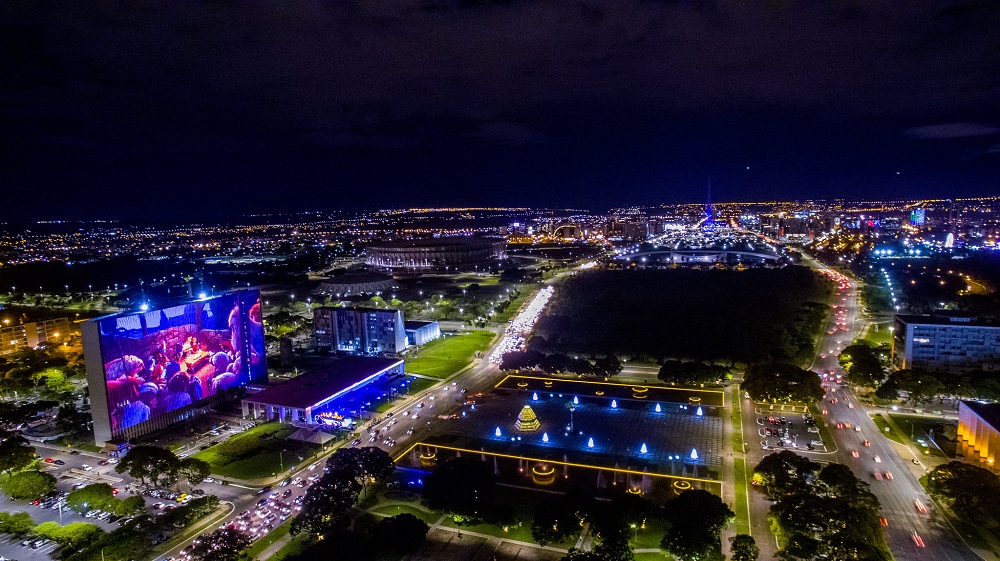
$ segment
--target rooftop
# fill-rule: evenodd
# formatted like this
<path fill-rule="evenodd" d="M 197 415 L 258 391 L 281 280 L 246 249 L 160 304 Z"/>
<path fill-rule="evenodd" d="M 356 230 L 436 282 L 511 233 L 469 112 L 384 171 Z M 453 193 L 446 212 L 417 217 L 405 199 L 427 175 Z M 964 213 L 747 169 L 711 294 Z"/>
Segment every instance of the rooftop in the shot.
<path fill-rule="evenodd" d="M 984 404 L 973 401 L 966 401 L 962 400 L 961 404 L 968 408 L 996 430 L 1000 430 L 1000 404 Z"/>
<path fill-rule="evenodd" d="M 408 330 L 414 330 L 422 328 L 433 324 L 438 322 L 432 321 L 410 320 L 405 320 L 404 323 L 404 328 Z"/>
<path fill-rule="evenodd" d="M 250 402 L 303 409 L 316 406 L 323 402 L 348 392 L 363 383 L 402 363 L 401 359 L 349 356 L 340 358 L 326 366 L 300 375 L 282 384 L 274 386 L 246 398 Z"/>
<path fill-rule="evenodd" d="M 915 314 L 900 314 L 895 317 L 900 321 L 907 324 L 948 325 L 986 327 L 1000 327 L 1000 323 L 994 318 L 977 316 L 979 315 L 957 312 L 948 312 L 944 313 L 938 313 L 917 315 Z"/>

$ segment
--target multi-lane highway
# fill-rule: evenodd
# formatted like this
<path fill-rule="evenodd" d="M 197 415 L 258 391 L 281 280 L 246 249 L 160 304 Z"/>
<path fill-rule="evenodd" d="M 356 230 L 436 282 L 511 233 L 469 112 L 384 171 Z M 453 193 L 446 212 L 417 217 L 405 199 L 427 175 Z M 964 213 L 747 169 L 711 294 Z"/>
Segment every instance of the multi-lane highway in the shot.
<path fill-rule="evenodd" d="M 890 441 L 882 436 L 863 403 L 859 402 L 846 383 L 838 383 L 837 375 L 846 376 L 839 365 L 837 354 L 861 333 L 857 282 L 842 277 L 833 317 L 821 341 L 813 370 L 826 376 L 823 385 L 827 393 L 820 408 L 828 412 L 817 422 L 825 422 L 830 429 L 836 444 L 828 454 L 801 452 L 816 460 L 834 461 L 851 467 L 856 476 L 868 482 L 881 503 L 881 513 L 888 525 L 884 528 L 887 543 L 897 561 L 915 559 L 944 560 L 974 560 L 979 558 L 947 524 L 917 480 L 924 471 L 922 464 L 914 464 L 915 456 L 901 457 Z"/>

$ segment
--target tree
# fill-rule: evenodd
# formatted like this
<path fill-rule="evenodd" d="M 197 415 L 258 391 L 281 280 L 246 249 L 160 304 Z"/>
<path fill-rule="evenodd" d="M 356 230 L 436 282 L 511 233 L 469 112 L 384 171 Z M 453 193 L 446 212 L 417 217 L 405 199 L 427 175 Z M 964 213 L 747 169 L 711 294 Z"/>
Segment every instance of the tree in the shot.
<path fill-rule="evenodd" d="M 855 508 L 865 508 L 876 512 L 880 507 L 878 499 L 869 489 L 869 485 L 857 478 L 849 468 L 841 464 L 830 463 L 823 467 L 820 471 L 817 478 L 817 492 L 824 493 L 830 496 L 843 498 L 851 502 Z"/>
<path fill-rule="evenodd" d="M 35 535 L 52 540 L 56 542 L 74 549 L 85 547 L 99 540 L 105 533 L 101 528 L 91 523 L 77 522 L 61 526 L 57 522 L 49 521 L 38 525 L 32 530 Z"/>
<path fill-rule="evenodd" d="M 606 377 L 612 377 L 620 374 L 623 369 L 623 365 L 617 356 L 613 355 L 610 355 L 596 359 L 593 368 L 595 375 Z"/>
<path fill-rule="evenodd" d="M 193 457 L 189 457 L 178 461 L 176 472 L 177 477 L 187 480 L 189 485 L 193 487 L 198 485 L 206 479 L 211 473 L 211 467 L 209 463 Z"/>
<path fill-rule="evenodd" d="M 52 475 L 36 471 L 28 471 L 14 474 L 10 476 L 0 484 L 5 493 L 12 498 L 16 500 L 32 500 L 43 496 L 53 491 L 56 485 L 56 479 Z"/>
<path fill-rule="evenodd" d="M 740 534 L 730 537 L 731 553 L 731 561 L 757 561 L 759 557 L 760 551 L 752 536 L 744 534 Z"/>
<path fill-rule="evenodd" d="M 675 556 L 688 561 L 694 561 L 710 559 L 717 559 L 721 557 L 720 531 L 736 516 L 721 498 L 705 490 L 687 490 L 665 505 L 665 517 L 669 527 L 661 543 L 663 549 Z"/>
<path fill-rule="evenodd" d="M 35 454 L 35 449 L 28 445 L 28 441 L 19 434 L 8 431 L 0 431 L 0 472 L 9 473 L 26 468 L 34 460 Z"/>
<path fill-rule="evenodd" d="M 936 467 L 928 476 L 928 489 L 930 494 L 948 504 L 958 517 L 964 520 L 993 527 L 997 525 L 996 515 L 1000 502 L 1000 479 L 990 471 L 972 464 L 955 461 Z"/>
<path fill-rule="evenodd" d="M 821 466 L 802 456 L 787 450 L 769 454 L 753 469 L 752 484 L 758 488 L 762 488 L 773 497 L 786 495 L 805 490 Z"/>
<path fill-rule="evenodd" d="M 0 533 L 18 536 L 26 534 L 35 527 L 35 522 L 27 512 L 20 512 L 12 514 L 4 512 L 0 512 Z"/>
<path fill-rule="evenodd" d="M 349 524 L 351 509 L 357 501 L 361 488 L 355 473 L 349 470 L 335 468 L 322 476 L 306 493 L 300 514 L 293 519 L 290 530 L 293 535 L 305 531 L 315 534 L 324 534 L 337 529 L 345 528 Z"/>
<path fill-rule="evenodd" d="M 190 552 L 190 560 L 195 561 L 235 561 L 243 557 L 243 553 L 252 542 L 252 537 L 238 530 L 227 528 L 221 528 L 209 534 L 205 534 L 196 539 Z"/>
<path fill-rule="evenodd" d="M 60 429 L 67 433 L 73 434 L 82 431 L 86 429 L 90 420 L 89 415 L 83 412 L 72 403 L 65 403 L 59 406 L 56 422 Z"/>
<path fill-rule="evenodd" d="M 793 364 L 784 362 L 769 361 L 756 363 L 747 368 L 740 388 L 757 401 L 782 402 L 790 401 L 811 403 L 822 398 L 824 393 L 819 376 L 812 372 L 804 370 Z"/>
<path fill-rule="evenodd" d="M 150 537 L 154 531 L 154 526 L 149 516 L 140 516 L 129 523 L 102 536 L 96 541 L 77 553 L 63 557 L 67 561 L 131 561 L 141 559 L 152 558 L 151 552 L 153 547 Z"/>
<path fill-rule="evenodd" d="M 398 554 L 406 554 L 417 550 L 426 538 L 429 527 L 424 521 L 409 513 L 405 513 L 380 520 L 374 529 L 374 543 L 378 544 L 381 549 Z"/>
<path fill-rule="evenodd" d="M 874 347 L 868 341 L 860 340 L 842 350 L 838 358 L 840 364 L 846 371 L 848 380 L 852 383 L 863 387 L 875 388 L 885 379 L 885 373 L 880 356 Z"/>
<path fill-rule="evenodd" d="M 134 495 L 121 500 L 117 506 L 115 513 L 120 516 L 134 516 L 142 513 L 145 508 L 145 501 L 142 496 Z"/>
<path fill-rule="evenodd" d="M 486 518 L 492 508 L 495 485 L 494 473 L 492 467 L 473 457 L 458 457 L 447 461 L 436 470 L 425 478 L 424 498 L 430 508 L 450 514 L 458 523 L 473 524 Z"/>
<path fill-rule="evenodd" d="M 85 512 L 89 510 L 102 510 L 112 512 L 116 511 L 118 502 L 114 495 L 112 487 L 110 485 L 102 483 L 88 485 L 72 491 L 67 497 L 66 502 L 68 507 L 79 512 Z"/>
<path fill-rule="evenodd" d="M 134 446 L 128 453 L 115 467 L 115 471 L 119 473 L 127 473 L 134 478 L 139 479 L 145 486 L 147 479 L 154 485 L 164 484 L 171 485 L 176 479 L 176 472 L 179 461 L 176 455 L 163 448 L 152 446 Z"/>
<path fill-rule="evenodd" d="M 544 499 L 537 504 L 531 529 L 533 538 L 538 544 L 543 545 L 561 541 L 580 531 L 580 521 L 585 515 L 574 501 L 568 500 L 564 497 L 552 497 Z"/>
<path fill-rule="evenodd" d="M 328 462 L 330 466 L 353 473 L 361 485 L 366 497 L 368 496 L 368 487 L 373 482 L 383 482 L 395 471 L 395 465 L 390 455 L 380 448 L 367 446 L 358 448 L 341 448 L 336 451 Z"/>

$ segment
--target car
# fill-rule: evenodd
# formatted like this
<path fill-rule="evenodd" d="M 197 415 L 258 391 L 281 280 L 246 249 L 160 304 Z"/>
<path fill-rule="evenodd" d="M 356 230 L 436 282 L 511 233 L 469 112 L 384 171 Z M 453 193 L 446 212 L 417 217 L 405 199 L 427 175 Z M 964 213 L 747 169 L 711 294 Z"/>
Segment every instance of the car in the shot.
<path fill-rule="evenodd" d="M 98 465 L 103 466 L 109 465 L 111 463 L 107 460 L 102 460 L 98 462 Z"/>
<path fill-rule="evenodd" d="M 913 540 L 916 546 L 921 548 L 925 547 L 924 541 L 922 539 L 919 535 L 916 530 L 913 530 L 911 534 Z"/>
<path fill-rule="evenodd" d="M 894 478 L 893 474 L 891 472 L 887 471 L 884 474 L 885 478 L 888 480 L 893 480 Z"/>
<path fill-rule="evenodd" d="M 852 452 L 851 453 L 853 458 L 859 458 L 859 452 L 856 450 L 852 450 Z"/>
<path fill-rule="evenodd" d="M 874 457 L 874 461 L 877 463 L 881 463 L 881 459 L 880 456 L 876 455 Z"/>
<path fill-rule="evenodd" d="M 880 472 L 876 470 L 877 471 L 873 471 L 873 476 L 877 481 L 881 481 L 882 480 L 882 476 Z"/>
<path fill-rule="evenodd" d="M 112 489 L 113 496 L 114 495 L 120 494 L 118 493 L 120 492 L 119 488 L 116 487 Z"/>
<path fill-rule="evenodd" d="M 158 510 L 163 508 L 164 507 L 164 503 L 160 502 L 157 502 L 152 505 L 154 509 L 156 509 Z"/>
<path fill-rule="evenodd" d="M 824 446 L 824 442 L 821 440 L 817 440 L 819 439 L 815 440 L 812 440 L 810 443 L 811 445 L 816 446 Z"/>
<path fill-rule="evenodd" d="M 263 487 L 256 493 L 261 494 L 271 491 L 272 487 L 271 485 L 267 485 Z"/>
<path fill-rule="evenodd" d="M 52 462 L 56 465 L 61 466 L 65 465 L 65 461 L 58 459 L 57 459 Z"/>
<path fill-rule="evenodd" d="M 319 462 L 314 462 L 314 463 L 310 465 L 308 469 L 311 470 L 313 470 L 318 466 Z"/>
<path fill-rule="evenodd" d="M 88 464 L 84 464 L 81 466 L 83 470 L 88 471 L 89 471 L 93 470 L 92 466 L 91 466 Z"/>
<path fill-rule="evenodd" d="M 361 443 L 361 439 L 359 437 L 352 442 L 352 446 L 355 446 Z"/>
<path fill-rule="evenodd" d="M 918 512 L 925 513 L 927 512 L 927 509 L 925 505 L 918 499 L 914 499 L 914 505 Z"/>
<path fill-rule="evenodd" d="M 288 478 L 285 479 L 279 483 L 279 487 L 284 487 L 290 484 L 290 479 L 286 479 Z"/>
<path fill-rule="evenodd" d="M 72 450 L 70 453 L 70 455 L 79 455 L 80 453 L 80 451 L 78 450 Z"/>
<path fill-rule="evenodd" d="M 879 520 L 881 525 L 886 527 L 889 525 L 888 522 L 887 518 L 881 516 Z"/>
<path fill-rule="evenodd" d="M 844 428 L 844 424 L 842 423 L 837 423 L 836 426 L 837 429 L 842 429 Z"/>
<path fill-rule="evenodd" d="M 866 447 L 870 447 L 871 445 L 870 441 L 866 440 L 865 440 L 861 443 Z"/>
<path fill-rule="evenodd" d="M 861 432 L 861 427 L 856 425 L 854 428 L 855 431 L 857 432 Z"/>
<path fill-rule="evenodd" d="M 45 463 L 54 463 L 55 460 L 54 459 L 50 457 L 46 457 L 44 460 Z"/>
<path fill-rule="evenodd" d="M 215 481 L 215 479 L 211 477 L 207 477 L 202 481 L 209 483 L 211 483 Z"/>

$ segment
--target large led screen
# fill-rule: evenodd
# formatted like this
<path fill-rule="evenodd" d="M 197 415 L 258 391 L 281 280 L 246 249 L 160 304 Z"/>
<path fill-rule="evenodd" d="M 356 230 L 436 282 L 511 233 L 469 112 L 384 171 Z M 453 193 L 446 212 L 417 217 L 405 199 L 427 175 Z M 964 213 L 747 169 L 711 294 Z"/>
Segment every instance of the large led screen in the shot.
<path fill-rule="evenodd" d="M 266 381 L 265 349 L 259 292 L 247 290 L 168 308 L 131 315 L 119 315 L 99 320 L 100 339 L 112 433 L 209 398 L 218 392 L 254 381 Z"/>

